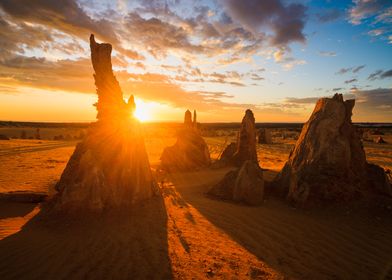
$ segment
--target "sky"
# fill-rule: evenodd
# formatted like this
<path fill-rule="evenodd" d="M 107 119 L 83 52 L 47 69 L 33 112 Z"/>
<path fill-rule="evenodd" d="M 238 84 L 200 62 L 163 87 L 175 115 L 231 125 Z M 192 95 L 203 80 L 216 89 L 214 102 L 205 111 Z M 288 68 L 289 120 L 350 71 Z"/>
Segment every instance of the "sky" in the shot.
<path fill-rule="evenodd" d="M 199 122 L 239 122 L 247 108 L 253 111 L 257 122 L 303 122 L 308 119 L 318 99 L 340 93 L 347 99 L 357 99 L 353 114 L 353 122 L 392 122 L 392 0 L 354 0 L 350 1 L 316 0 L 142 0 L 125 1 L 71 0 L 0 0 L 0 120 L 23 121 L 76 122 L 94 121 L 96 114 L 94 104 L 97 100 L 90 57 L 89 37 L 92 32 L 98 42 L 107 42 L 113 45 L 112 64 L 126 100 L 132 93 L 136 98 L 137 114 L 142 121 L 182 121 L 185 109 L 197 110 Z"/>

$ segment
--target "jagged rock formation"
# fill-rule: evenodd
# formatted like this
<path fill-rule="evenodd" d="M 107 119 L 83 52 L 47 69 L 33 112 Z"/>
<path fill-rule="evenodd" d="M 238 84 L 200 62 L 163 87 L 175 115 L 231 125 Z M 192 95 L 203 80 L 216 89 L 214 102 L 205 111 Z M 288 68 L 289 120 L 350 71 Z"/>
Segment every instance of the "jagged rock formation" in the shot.
<path fill-rule="evenodd" d="M 258 165 L 254 161 L 248 160 L 243 163 L 240 169 L 235 170 L 228 172 L 220 182 L 211 188 L 207 193 L 211 196 L 227 200 L 231 200 L 237 202 L 241 202 L 245 203 L 249 205 L 258 205 L 262 203 L 264 198 L 264 184 L 262 171 Z"/>
<path fill-rule="evenodd" d="M 112 72 L 111 57 L 112 45 L 96 43 L 93 34 L 90 38 L 91 58 L 95 73 L 94 77 L 98 96 L 98 101 L 96 105 L 98 113 L 98 121 L 92 125 L 83 141 L 78 144 L 65 169 L 56 187 L 58 193 L 55 206 L 65 210 L 78 208 L 93 210 L 98 210 L 117 207 L 129 206 L 152 197 L 156 192 L 156 187 L 151 172 L 149 163 L 139 122 L 131 116 L 136 107 L 132 95 L 128 103 L 124 102 L 122 92 L 118 82 Z"/>
<path fill-rule="evenodd" d="M 356 100 L 343 100 L 342 94 L 335 94 L 334 98 L 323 98 L 319 100 L 308 122 L 304 125 L 299 138 L 284 167 L 277 177 L 275 183 L 276 189 L 291 201 L 300 206 L 309 206 L 323 202 L 348 201 L 363 196 L 367 193 L 380 191 L 391 194 L 391 189 L 383 168 L 367 163 L 364 150 L 355 128 L 351 121 L 352 110 Z"/>
<path fill-rule="evenodd" d="M 258 143 L 261 144 L 272 144 L 272 137 L 270 131 L 266 128 L 262 128 L 258 130 Z"/>
<path fill-rule="evenodd" d="M 187 110 L 184 117 L 184 124 L 182 129 L 177 132 L 177 142 L 172 146 L 165 148 L 161 156 L 161 168 L 168 171 L 187 171 L 210 165 L 210 154 L 207 145 L 196 126 L 196 113 L 194 113 L 194 118 L 193 122 L 191 112 Z"/>
<path fill-rule="evenodd" d="M 220 159 L 223 162 L 237 166 L 241 166 L 245 161 L 249 160 L 253 161 L 257 163 L 256 140 L 256 136 L 255 119 L 253 113 L 250 109 L 247 109 L 244 116 L 242 120 L 241 127 L 237 139 L 236 148 L 233 154 L 232 150 L 233 148 L 232 143 L 227 147 L 225 149 Z"/>

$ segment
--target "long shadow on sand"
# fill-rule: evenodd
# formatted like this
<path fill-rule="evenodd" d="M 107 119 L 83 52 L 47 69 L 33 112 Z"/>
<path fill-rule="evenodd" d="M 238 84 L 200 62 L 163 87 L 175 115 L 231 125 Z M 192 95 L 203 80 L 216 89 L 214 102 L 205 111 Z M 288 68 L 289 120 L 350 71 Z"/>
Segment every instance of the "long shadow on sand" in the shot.
<path fill-rule="evenodd" d="M 392 259 L 391 255 L 392 249 L 392 217 L 383 215 L 377 218 L 375 213 L 359 212 L 348 212 L 343 215 L 335 209 L 331 209 L 316 211 L 306 211 L 292 208 L 282 201 L 270 198 L 261 207 L 250 207 L 233 203 L 210 199 L 205 193 L 213 183 L 219 181 L 225 172 L 215 170 L 181 174 L 174 174 L 170 178 L 180 196 L 199 211 L 207 219 L 230 236 L 235 241 L 250 252 L 273 268 L 285 275 L 301 279 L 384 279 L 391 271 Z"/>
<path fill-rule="evenodd" d="M 134 209 L 129 213 L 107 213 L 102 216 L 88 216 L 83 213 L 74 218 L 64 215 L 48 215 L 43 211 L 27 223 L 21 231 L 0 241 L 0 279 L 158 279 L 172 279 L 172 274 L 170 262 L 168 255 L 167 227 L 167 218 L 165 206 L 162 198 L 156 197 L 150 201 Z"/>
<path fill-rule="evenodd" d="M 4 202 L 0 201 L 0 219 L 3 219 L 17 217 L 22 217 L 26 215 L 32 211 L 36 205 L 35 203 L 22 203 L 8 202 Z"/>

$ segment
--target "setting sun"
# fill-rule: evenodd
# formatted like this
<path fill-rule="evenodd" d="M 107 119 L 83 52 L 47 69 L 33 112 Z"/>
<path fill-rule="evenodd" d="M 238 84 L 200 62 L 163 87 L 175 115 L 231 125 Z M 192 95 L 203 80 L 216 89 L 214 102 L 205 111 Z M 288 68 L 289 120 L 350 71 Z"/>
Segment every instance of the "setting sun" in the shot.
<path fill-rule="evenodd" d="M 140 122 L 145 122 L 150 121 L 152 120 L 151 109 L 151 104 L 145 102 L 139 99 L 135 99 L 136 107 L 136 109 L 133 114 Z"/>
<path fill-rule="evenodd" d="M 0 280 L 29 279 L 181 279 L 392 279 L 392 0 L 115 0 L 66 0 L 60 1 L 0 0 Z"/>

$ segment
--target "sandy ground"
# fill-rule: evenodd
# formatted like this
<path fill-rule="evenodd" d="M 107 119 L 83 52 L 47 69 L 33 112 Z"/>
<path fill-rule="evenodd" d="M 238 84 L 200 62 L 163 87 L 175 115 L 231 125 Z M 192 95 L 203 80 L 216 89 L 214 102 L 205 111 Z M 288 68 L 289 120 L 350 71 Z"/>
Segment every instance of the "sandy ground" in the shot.
<path fill-rule="evenodd" d="M 110 213 L 98 219 L 92 219 L 82 213 L 79 217 L 49 216 L 35 204 L 13 203 L 0 202 L 0 279 L 197 279 L 215 278 L 222 279 L 384 279 L 389 274 L 392 278 L 392 210 L 390 204 L 380 200 L 376 208 L 362 205 L 309 211 L 293 208 L 278 199 L 267 198 L 263 206 L 253 207 L 210 199 L 205 194 L 209 187 L 220 179 L 229 169 L 218 169 L 170 175 L 163 180 L 161 187 L 163 198 L 157 198 L 129 213 Z M 0 191 L 27 190 L 51 192 L 73 150 L 74 143 L 50 141 L 22 140 L 0 141 Z M 258 145 L 260 165 L 267 170 L 264 177 L 270 180 L 283 165 L 287 158 L 294 141 L 287 140 L 275 145 Z M 392 169 L 392 145 L 365 144 L 368 160 Z M 157 165 L 162 148 L 175 142 L 174 138 L 150 138 L 146 143 L 152 166 Z M 218 156 L 225 139 L 206 138 L 212 149 L 213 158 Z"/>

